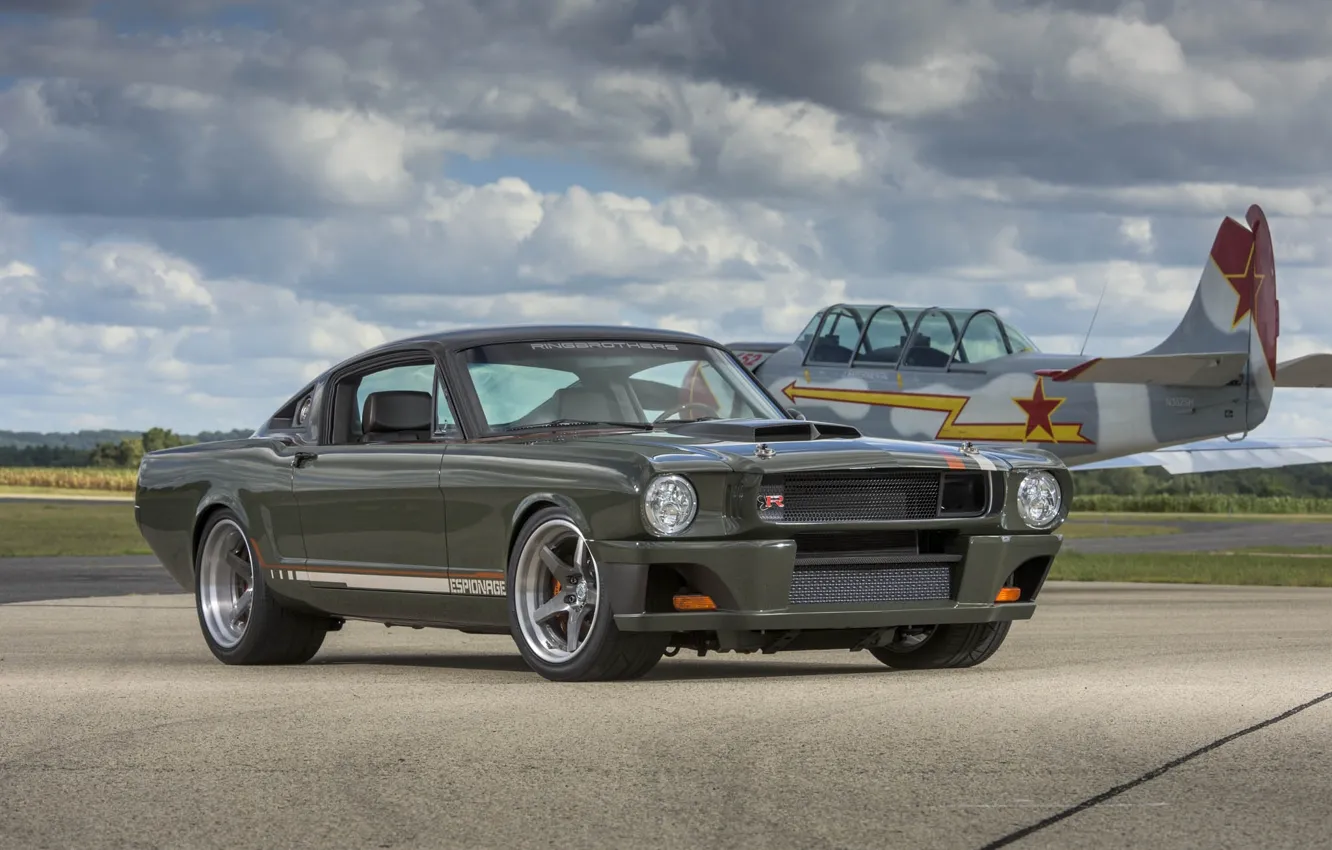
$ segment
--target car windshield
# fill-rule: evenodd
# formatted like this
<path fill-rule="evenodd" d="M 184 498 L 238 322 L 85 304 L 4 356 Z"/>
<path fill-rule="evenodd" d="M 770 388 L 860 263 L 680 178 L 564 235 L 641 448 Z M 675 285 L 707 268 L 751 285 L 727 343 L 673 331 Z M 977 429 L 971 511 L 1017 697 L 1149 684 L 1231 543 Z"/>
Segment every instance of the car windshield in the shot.
<path fill-rule="evenodd" d="M 529 342 L 485 345 L 465 350 L 463 356 L 489 430 L 497 433 L 552 425 L 609 424 L 647 428 L 659 423 L 715 418 L 785 418 L 785 413 L 764 394 L 747 371 L 724 352 L 709 346 L 684 342 L 651 342 L 593 339 L 572 341 Z"/>

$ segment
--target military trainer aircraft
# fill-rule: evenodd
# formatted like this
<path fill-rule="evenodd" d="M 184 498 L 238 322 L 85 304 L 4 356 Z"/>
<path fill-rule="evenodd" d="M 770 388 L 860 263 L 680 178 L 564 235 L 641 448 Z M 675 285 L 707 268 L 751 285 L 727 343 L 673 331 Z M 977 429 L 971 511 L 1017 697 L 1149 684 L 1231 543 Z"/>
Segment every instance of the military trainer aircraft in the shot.
<path fill-rule="evenodd" d="M 792 343 L 733 343 L 728 346 L 765 386 L 810 418 L 845 422 L 872 436 L 954 442 L 1036 444 L 1059 455 L 1070 467 L 1161 466 L 1172 473 L 1332 462 L 1332 439 L 1243 439 L 1268 416 L 1275 387 L 1332 387 L 1332 354 L 1316 354 L 1278 363 L 1279 306 L 1272 243 L 1265 215 L 1256 204 L 1246 212 L 1247 227 L 1229 216 L 1221 223 L 1190 306 L 1175 330 L 1160 345 L 1133 357 L 1095 357 L 1041 352 L 1019 329 L 1003 321 L 993 310 L 841 304 L 820 311 Z"/>

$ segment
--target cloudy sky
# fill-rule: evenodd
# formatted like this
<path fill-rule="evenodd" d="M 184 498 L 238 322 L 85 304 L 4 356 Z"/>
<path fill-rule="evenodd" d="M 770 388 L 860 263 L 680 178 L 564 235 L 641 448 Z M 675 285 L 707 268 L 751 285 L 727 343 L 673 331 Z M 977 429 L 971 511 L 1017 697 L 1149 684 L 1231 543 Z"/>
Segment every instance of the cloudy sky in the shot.
<path fill-rule="evenodd" d="M 1332 347 L 1332 6 L 1322 0 L 858 2 L 854 0 L 269 0 L 253 4 L 196 0 L 0 0 L 0 429 L 173 428 L 181 431 L 254 426 L 305 379 L 345 356 L 391 338 L 462 325 L 553 320 L 626 322 L 692 330 L 724 339 L 790 339 L 819 307 L 841 300 L 995 306 L 1047 350 L 1077 351 L 1102 290 L 1106 297 L 1087 351 L 1126 355 L 1155 345 L 1183 314 L 1220 219 L 1260 202 L 1271 217 L 1283 305 L 1280 359 Z M 1264 435 L 1330 434 L 1320 391 L 1279 391 Z"/>

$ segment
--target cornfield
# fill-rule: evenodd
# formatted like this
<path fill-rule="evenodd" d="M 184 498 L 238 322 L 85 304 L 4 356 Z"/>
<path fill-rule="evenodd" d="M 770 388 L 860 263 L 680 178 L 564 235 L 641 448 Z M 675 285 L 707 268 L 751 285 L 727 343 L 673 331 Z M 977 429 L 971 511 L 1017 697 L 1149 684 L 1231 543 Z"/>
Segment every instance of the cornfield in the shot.
<path fill-rule="evenodd" d="M 1091 495 L 1075 495 L 1071 508 L 1075 511 L 1170 513 L 1232 514 L 1332 514 L 1332 499 L 1299 497 L 1214 494 L 1178 494 L 1124 495 L 1095 494 Z"/>
<path fill-rule="evenodd" d="M 133 469 L 109 468 L 29 467 L 0 467 L 0 487 L 23 487 L 102 491 L 132 492 L 135 488 L 137 471 Z"/>

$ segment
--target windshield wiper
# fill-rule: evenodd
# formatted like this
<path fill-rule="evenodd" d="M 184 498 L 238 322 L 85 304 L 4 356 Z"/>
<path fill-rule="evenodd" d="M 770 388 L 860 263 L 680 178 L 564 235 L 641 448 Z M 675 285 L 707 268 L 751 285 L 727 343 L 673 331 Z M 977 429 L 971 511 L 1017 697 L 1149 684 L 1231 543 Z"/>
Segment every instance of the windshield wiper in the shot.
<path fill-rule="evenodd" d="M 648 423 L 634 422 L 606 421 L 583 420 L 563 418 L 541 423 L 505 426 L 502 430 L 507 431 L 532 430 L 544 428 L 594 426 L 605 426 L 627 428 L 639 430 L 654 430 L 654 426 Z"/>

